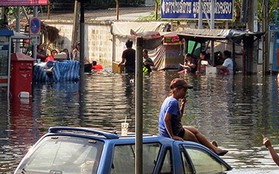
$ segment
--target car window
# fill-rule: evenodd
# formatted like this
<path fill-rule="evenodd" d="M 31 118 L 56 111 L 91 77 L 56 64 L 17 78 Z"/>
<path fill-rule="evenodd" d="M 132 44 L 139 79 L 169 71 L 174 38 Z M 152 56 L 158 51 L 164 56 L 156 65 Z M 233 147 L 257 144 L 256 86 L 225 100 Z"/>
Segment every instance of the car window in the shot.
<path fill-rule="evenodd" d="M 111 172 L 113 174 L 131 174 L 135 173 L 135 145 L 117 145 L 115 147 L 113 161 Z M 157 159 L 160 149 L 161 145 L 158 143 L 153 143 L 151 144 L 144 144 L 143 147 L 143 170 L 145 174 L 151 174 L 156 164 Z"/>
<path fill-rule="evenodd" d="M 187 147 L 187 148 L 184 147 L 188 154 L 194 166 L 196 173 L 202 174 L 219 173 L 226 171 L 226 167 L 222 164 L 214 159 L 208 152 L 204 151 L 201 149 L 195 148 L 191 148 Z"/>
<path fill-rule="evenodd" d="M 172 159 L 170 150 L 168 149 L 166 152 L 164 159 L 163 164 L 160 171 L 160 174 L 172 174 L 173 170 Z"/>
<path fill-rule="evenodd" d="M 191 164 L 190 165 L 189 157 L 187 155 L 184 151 L 181 151 L 181 153 L 183 165 L 184 174 L 193 174 Z"/>
<path fill-rule="evenodd" d="M 24 161 L 19 171 L 26 171 L 26 173 L 60 173 L 67 174 L 90 173 L 96 173 L 102 150 L 103 146 L 102 142 L 75 137 L 47 137 L 40 143 L 34 153 Z"/>

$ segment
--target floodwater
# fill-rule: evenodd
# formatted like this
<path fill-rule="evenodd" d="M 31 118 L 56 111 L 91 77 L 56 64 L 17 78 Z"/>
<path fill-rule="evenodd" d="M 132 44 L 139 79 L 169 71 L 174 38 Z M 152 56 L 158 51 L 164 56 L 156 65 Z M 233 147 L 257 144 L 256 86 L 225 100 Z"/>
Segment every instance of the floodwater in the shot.
<path fill-rule="evenodd" d="M 202 76 L 193 76 L 171 72 L 153 72 L 150 77 L 144 77 L 143 108 L 144 133 L 157 134 L 157 123 L 160 106 L 168 92 L 168 85 L 171 79 L 181 76 L 194 86 L 194 90 L 188 90 L 188 100 L 183 120 L 184 125 L 191 125 L 196 127 L 207 137 L 211 140 L 216 140 L 221 147 L 229 150 L 228 154 L 222 158 L 234 168 L 230 173 L 279 173 L 279 167 L 274 164 L 267 150 L 262 144 L 262 134 L 267 135 L 271 140 L 278 153 L 279 150 L 279 79 L 271 75 L 264 77 L 257 75 L 245 76 L 238 74 L 233 77 L 223 76 L 212 77 Z M 0 118 L 0 173 L 12 173 L 29 147 L 39 139 L 47 130 L 51 126 L 78 126 L 91 127 L 104 130 L 120 130 L 121 123 L 126 119 L 130 125 L 129 131 L 134 131 L 135 118 L 134 113 L 135 96 L 134 81 L 129 79 L 124 75 L 105 72 L 85 74 L 85 89 L 83 95 L 79 95 L 79 83 L 34 84 L 33 91 L 33 98 L 29 100 L 22 100 L 16 99 L 8 100 L 4 89 L 1 89 Z"/>

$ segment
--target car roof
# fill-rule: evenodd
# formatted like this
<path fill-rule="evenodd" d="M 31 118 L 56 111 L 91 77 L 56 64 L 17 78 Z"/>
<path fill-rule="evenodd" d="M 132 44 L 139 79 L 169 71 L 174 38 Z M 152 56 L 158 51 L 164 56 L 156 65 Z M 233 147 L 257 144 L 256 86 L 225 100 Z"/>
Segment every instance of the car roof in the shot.
<path fill-rule="evenodd" d="M 97 140 L 110 144 L 135 144 L 136 138 L 135 132 L 128 132 L 128 136 L 121 136 L 121 132 L 115 131 L 108 132 L 100 130 L 98 130 L 94 128 L 76 127 L 62 126 L 58 126 L 54 127 L 50 127 L 47 134 L 40 139 L 42 139 L 47 136 L 63 136 L 76 137 Z M 163 144 L 161 145 L 171 146 L 171 144 L 180 144 L 182 141 L 176 140 L 166 137 L 161 136 L 159 135 L 143 134 L 143 143 L 155 143 L 157 142 Z M 192 147 L 199 147 L 203 149 L 207 149 L 199 143 L 194 142 L 190 141 L 184 141 L 183 140 L 183 144 Z"/>
<path fill-rule="evenodd" d="M 59 126 L 55 126 L 57 127 L 51 127 L 48 129 L 48 133 L 44 136 L 43 135 L 42 139 L 47 136 L 64 136 L 77 137 L 90 139 L 97 140 L 111 144 L 135 144 L 135 133 L 133 132 L 129 132 L 127 136 L 121 136 L 121 133 L 116 131 L 108 132 L 103 131 L 101 130 L 97 130 L 93 128 L 77 127 Z M 161 136 L 159 135 L 143 134 L 143 143 L 154 143 L 158 142 L 162 144 L 162 145 L 171 146 L 171 144 L 180 144 L 182 141 L 175 140 L 170 138 Z M 188 146 L 195 147 L 199 147 L 203 149 L 207 149 L 199 143 L 194 142 L 190 141 L 183 141 L 183 144 Z"/>
<path fill-rule="evenodd" d="M 128 132 L 128 136 L 121 136 L 121 133 L 117 131 L 107 132 L 104 131 L 91 128 L 79 127 L 58 126 L 56 127 L 51 127 L 48 129 L 48 133 L 44 136 L 69 136 L 86 138 L 90 139 L 94 139 L 103 141 L 107 141 L 120 142 L 124 141 L 125 142 L 130 141 L 131 143 L 135 141 L 135 136 L 136 136 L 134 132 Z M 147 134 L 143 134 L 143 138 L 144 142 L 163 141 L 173 142 L 174 140 L 169 138 L 157 135 Z"/>

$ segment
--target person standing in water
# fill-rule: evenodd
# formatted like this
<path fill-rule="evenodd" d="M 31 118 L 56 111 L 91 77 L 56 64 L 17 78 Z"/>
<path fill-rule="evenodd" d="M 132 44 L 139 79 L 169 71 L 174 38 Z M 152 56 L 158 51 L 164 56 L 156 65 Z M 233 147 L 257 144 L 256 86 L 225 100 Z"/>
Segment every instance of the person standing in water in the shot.
<path fill-rule="evenodd" d="M 233 61 L 231 57 L 231 52 L 227 50 L 225 50 L 224 53 L 224 57 L 225 59 L 223 64 L 221 65 L 216 66 L 217 69 L 219 69 L 221 74 L 228 75 L 233 75 Z"/>
<path fill-rule="evenodd" d="M 125 67 L 125 73 L 132 74 L 136 73 L 135 72 L 135 55 L 136 57 L 135 53 L 136 53 L 134 49 L 132 48 L 133 42 L 134 41 L 128 40 L 127 39 L 125 46 L 126 44 L 127 49 L 124 50 L 122 54 L 122 61 L 117 65 L 119 66 L 124 65 Z"/>
<path fill-rule="evenodd" d="M 150 74 L 152 70 L 151 67 L 152 66 L 154 66 L 154 62 L 152 60 L 148 55 L 148 50 L 144 49 L 143 52 L 143 56 L 144 60 L 143 64 L 144 64 L 143 70 L 145 71 L 146 68 L 146 73 L 149 74 Z"/>

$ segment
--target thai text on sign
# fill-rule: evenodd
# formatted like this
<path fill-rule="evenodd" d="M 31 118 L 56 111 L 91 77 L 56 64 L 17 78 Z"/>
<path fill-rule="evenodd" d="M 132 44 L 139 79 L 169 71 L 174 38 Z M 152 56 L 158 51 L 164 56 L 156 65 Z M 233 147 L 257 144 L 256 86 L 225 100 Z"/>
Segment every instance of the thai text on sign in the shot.
<path fill-rule="evenodd" d="M 161 14 L 162 18 L 175 18 L 194 19 L 198 19 L 199 7 L 199 0 L 161 0 Z M 224 20 L 231 20 L 233 17 L 233 0 L 216 0 L 215 3 L 215 9 L 214 7 L 215 15 L 215 19 Z M 211 0 L 203 0 L 202 9 L 203 7 L 203 17 L 201 18 L 206 19 L 205 12 L 210 19 L 211 5 Z"/>

